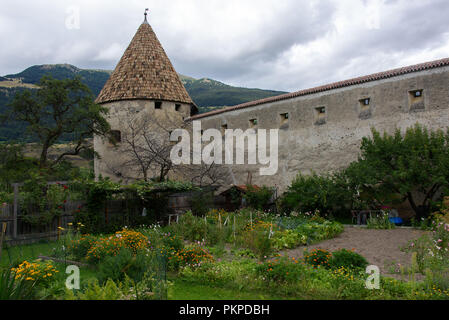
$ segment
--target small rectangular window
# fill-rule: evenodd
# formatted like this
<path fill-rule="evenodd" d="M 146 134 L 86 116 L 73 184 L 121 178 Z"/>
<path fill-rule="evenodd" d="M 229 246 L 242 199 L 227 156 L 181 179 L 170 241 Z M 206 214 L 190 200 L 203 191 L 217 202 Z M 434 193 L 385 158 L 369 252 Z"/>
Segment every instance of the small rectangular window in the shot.
<path fill-rule="evenodd" d="M 181 105 L 179 104 L 175 104 L 175 109 L 177 112 L 181 111 Z"/>
<path fill-rule="evenodd" d="M 253 128 L 257 126 L 258 124 L 258 120 L 256 119 L 252 119 L 248 122 L 250 122 L 250 127 Z"/>
<path fill-rule="evenodd" d="M 365 107 L 370 105 L 370 103 L 371 99 L 369 98 L 365 98 L 361 100 L 360 99 L 360 104 L 361 102 L 362 106 L 366 106 Z"/>
<path fill-rule="evenodd" d="M 412 112 L 417 112 L 425 110 L 424 91 L 423 89 L 418 89 L 420 90 L 415 90 L 409 91 L 409 110 Z"/>
<path fill-rule="evenodd" d="M 324 107 L 319 107 L 317 108 L 316 109 L 316 110 L 318 114 L 318 115 L 322 116 L 320 115 L 325 115 L 326 113 L 326 108 Z"/>
<path fill-rule="evenodd" d="M 155 109 L 161 109 L 162 107 L 162 102 L 158 101 L 156 102 L 155 103 Z"/>
<path fill-rule="evenodd" d="M 315 125 L 322 125 L 326 124 L 326 107 L 322 106 L 322 107 L 315 108 Z"/>
<path fill-rule="evenodd" d="M 287 123 L 288 123 L 289 119 L 289 113 L 282 113 L 284 114 L 280 114 L 281 125 L 283 125 Z"/>

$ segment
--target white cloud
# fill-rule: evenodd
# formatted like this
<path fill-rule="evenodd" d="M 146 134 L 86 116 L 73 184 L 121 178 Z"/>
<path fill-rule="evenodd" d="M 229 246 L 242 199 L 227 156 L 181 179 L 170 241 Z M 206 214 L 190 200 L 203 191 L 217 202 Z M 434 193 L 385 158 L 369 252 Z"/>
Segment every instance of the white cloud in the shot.
<path fill-rule="evenodd" d="M 0 50 L 0 75 L 18 72 L 32 64 L 59 63 L 70 63 L 83 68 L 98 68 L 113 69 L 142 21 L 144 9 L 150 7 L 149 21 L 178 71 L 196 77 L 209 77 L 235 85 L 292 91 L 401 66 L 449 56 L 449 19 L 449 2 L 445 0 L 336 0 L 310 1 L 288 0 L 227 0 L 155 0 L 150 3 L 144 0 L 110 1 L 102 0 L 90 1 L 86 0 L 56 1 L 49 0 L 17 1 L 0 0 L 0 41 L 4 49 Z M 80 29 L 69 30 L 65 26 L 67 15 L 66 10 L 71 6 L 78 6 L 80 10 Z"/>

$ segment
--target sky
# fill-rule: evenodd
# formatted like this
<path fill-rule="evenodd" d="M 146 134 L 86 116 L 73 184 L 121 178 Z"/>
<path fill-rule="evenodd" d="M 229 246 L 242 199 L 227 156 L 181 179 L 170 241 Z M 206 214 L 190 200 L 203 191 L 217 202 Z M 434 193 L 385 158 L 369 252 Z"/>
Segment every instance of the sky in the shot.
<path fill-rule="evenodd" d="M 145 8 L 149 8 L 148 19 L 174 66 L 178 72 L 195 78 L 211 78 L 234 86 L 290 91 L 294 91 L 404 66 L 449 57 L 449 0 L 311 0 L 137 0 L 0 0 L 0 75 L 17 73 L 32 65 L 66 63 L 82 68 L 113 70 L 142 21 Z"/>

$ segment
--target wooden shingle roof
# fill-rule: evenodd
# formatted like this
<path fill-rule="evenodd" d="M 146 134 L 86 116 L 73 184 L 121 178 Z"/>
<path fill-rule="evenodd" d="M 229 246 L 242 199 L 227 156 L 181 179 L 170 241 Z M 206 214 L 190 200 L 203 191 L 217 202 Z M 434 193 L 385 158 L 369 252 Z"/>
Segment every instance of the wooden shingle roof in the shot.
<path fill-rule="evenodd" d="M 145 21 L 139 28 L 127 49 L 97 98 L 95 102 L 100 104 L 110 102 L 125 100 L 134 100 L 138 99 L 147 100 L 159 100 L 176 102 L 190 104 L 194 105 L 192 100 L 183 85 L 151 26 Z"/>

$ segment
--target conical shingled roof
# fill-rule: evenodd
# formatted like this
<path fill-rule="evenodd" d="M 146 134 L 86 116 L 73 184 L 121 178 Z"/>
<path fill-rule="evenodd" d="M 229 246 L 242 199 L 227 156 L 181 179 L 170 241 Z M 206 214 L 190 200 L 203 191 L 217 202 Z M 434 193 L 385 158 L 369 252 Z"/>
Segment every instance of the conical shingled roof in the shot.
<path fill-rule="evenodd" d="M 137 99 L 170 101 L 195 105 L 183 85 L 179 77 L 150 25 L 145 21 L 139 28 L 127 49 L 97 98 L 96 103 L 104 103 L 123 100 L 133 100 Z"/>

